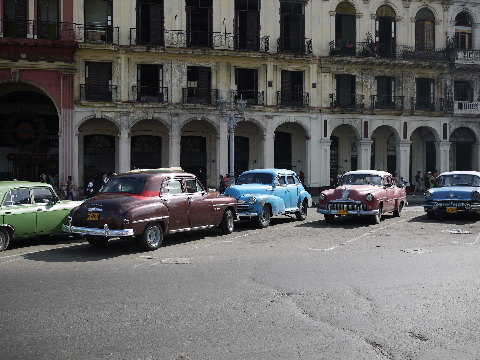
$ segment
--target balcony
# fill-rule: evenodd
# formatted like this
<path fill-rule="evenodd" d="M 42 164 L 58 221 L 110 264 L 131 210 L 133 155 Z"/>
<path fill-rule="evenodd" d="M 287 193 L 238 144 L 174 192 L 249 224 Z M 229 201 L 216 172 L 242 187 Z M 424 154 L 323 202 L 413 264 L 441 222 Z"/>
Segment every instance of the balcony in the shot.
<path fill-rule="evenodd" d="M 309 55 L 313 53 L 312 44 L 312 39 L 304 38 L 299 39 L 295 38 L 281 38 L 283 37 L 277 39 L 277 53 L 286 53 L 304 55 Z"/>
<path fill-rule="evenodd" d="M 136 101 L 144 103 L 168 103 L 168 87 L 163 87 L 141 86 L 133 86 L 132 89 L 133 96 Z"/>
<path fill-rule="evenodd" d="M 465 101 L 454 101 L 454 105 L 453 109 L 454 115 L 468 115 L 473 116 L 478 115 L 480 112 L 480 103 L 479 101 L 475 102 Z"/>
<path fill-rule="evenodd" d="M 80 101 L 90 101 L 107 102 L 116 101 L 117 97 L 117 85 L 92 85 L 80 84 Z"/>
<path fill-rule="evenodd" d="M 268 52 L 269 50 L 269 36 L 264 36 L 259 39 L 259 43 L 254 46 L 240 46 L 239 36 L 235 36 L 235 50 L 240 51 L 251 51 Z"/>
<path fill-rule="evenodd" d="M 445 102 L 445 98 L 419 97 L 411 97 L 411 108 L 412 112 L 418 111 L 433 112 L 446 112 Z"/>
<path fill-rule="evenodd" d="M 405 106 L 404 101 L 404 96 L 381 95 L 372 95 L 371 98 L 372 111 L 377 109 L 382 110 L 391 110 L 400 111 L 404 110 Z"/>
<path fill-rule="evenodd" d="M 330 108 L 335 109 L 339 109 L 343 111 L 352 111 L 354 112 L 359 111 L 363 111 L 365 107 L 364 100 L 365 96 L 363 95 L 343 93 L 337 94 L 332 93 L 330 96 Z"/>
<path fill-rule="evenodd" d="M 75 37 L 77 41 L 82 42 L 89 43 L 112 44 L 119 45 L 119 27 L 114 27 L 110 25 L 94 24 L 75 24 Z"/>
<path fill-rule="evenodd" d="M 446 49 L 430 50 L 419 50 L 414 47 L 415 46 L 397 45 L 397 58 L 407 60 L 437 61 L 450 61 L 450 51 Z"/>
<path fill-rule="evenodd" d="M 464 49 L 456 49 L 455 52 L 455 61 L 459 63 L 472 64 L 477 64 L 480 60 L 480 50 Z"/>
<path fill-rule="evenodd" d="M 0 19 L 0 28 L 3 29 L 3 37 L 38 39 L 74 41 L 75 40 L 74 31 L 74 26 L 72 23 L 64 22 L 36 21 L 37 20 L 15 21 L 5 21 Z"/>
<path fill-rule="evenodd" d="M 287 92 L 277 91 L 277 105 L 282 106 L 298 108 L 305 108 L 309 107 L 310 102 L 309 93 L 305 92 Z"/>
<path fill-rule="evenodd" d="M 163 47 L 165 45 L 164 36 L 165 31 L 160 31 L 160 34 L 155 34 L 152 36 L 150 28 L 140 28 L 130 28 L 130 45 L 133 46 L 138 45 Z"/>
<path fill-rule="evenodd" d="M 230 97 L 232 101 L 236 103 L 237 99 L 242 99 L 247 101 L 247 106 L 258 106 L 256 105 L 263 106 L 264 104 L 264 91 L 259 92 L 255 90 L 231 90 L 230 93 Z"/>
<path fill-rule="evenodd" d="M 182 89 L 183 97 L 183 104 L 199 104 L 212 105 L 216 105 L 218 98 L 218 89 L 204 89 L 196 87 L 188 87 Z"/>

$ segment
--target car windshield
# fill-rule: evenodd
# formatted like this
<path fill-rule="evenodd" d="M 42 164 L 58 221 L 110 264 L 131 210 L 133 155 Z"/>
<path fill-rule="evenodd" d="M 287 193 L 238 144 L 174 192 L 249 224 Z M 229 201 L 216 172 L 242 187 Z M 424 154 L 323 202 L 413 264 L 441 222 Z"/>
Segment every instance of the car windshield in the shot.
<path fill-rule="evenodd" d="M 374 174 L 347 174 L 343 176 L 342 181 L 342 185 L 381 185 L 382 178 L 378 175 Z"/>
<path fill-rule="evenodd" d="M 101 192 L 104 193 L 121 193 L 138 194 L 142 192 L 144 185 L 144 180 L 142 179 L 130 177 L 115 177 L 117 178 L 110 179 Z"/>
<path fill-rule="evenodd" d="M 480 186 L 480 177 L 475 175 L 467 174 L 453 174 L 449 175 L 442 175 L 438 177 L 437 186 L 441 187 L 450 186 Z"/>
<path fill-rule="evenodd" d="M 267 173 L 245 173 L 241 175 L 240 175 L 237 181 L 237 184 L 264 184 L 271 185 L 273 182 L 273 174 Z"/>

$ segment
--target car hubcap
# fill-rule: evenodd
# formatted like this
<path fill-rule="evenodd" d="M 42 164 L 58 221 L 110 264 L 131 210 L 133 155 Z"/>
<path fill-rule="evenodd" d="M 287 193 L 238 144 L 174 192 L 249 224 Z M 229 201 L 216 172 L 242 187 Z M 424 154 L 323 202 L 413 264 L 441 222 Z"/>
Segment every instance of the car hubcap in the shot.
<path fill-rule="evenodd" d="M 158 227 L 153 227 L 149 229 L 147 235 L 147 241 L 150 246 L 157 246 L 160 240 L 160 231 Z"/>
<path fill-rule="evenodd" d="M 229 212 L 227 216 L 228 216 L 227 220 L 228 226 L 229 231 L 232 231 L 233 229 L 234 222 L 233 220 L 233 216 L 231 212 Z"/>
<path fill-rule="evenodd" d="M 3 248 L 5 245 L 6 241 L 5 237 L 3 233 L 0 233 L 0 248 Z"/>

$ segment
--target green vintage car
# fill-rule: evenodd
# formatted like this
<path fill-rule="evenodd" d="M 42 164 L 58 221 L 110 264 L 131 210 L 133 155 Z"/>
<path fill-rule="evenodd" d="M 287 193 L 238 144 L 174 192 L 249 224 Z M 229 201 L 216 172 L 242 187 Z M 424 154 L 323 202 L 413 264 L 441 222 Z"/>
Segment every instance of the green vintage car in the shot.
<path fill-rule="evenodd" d="M 61 233 L 61 227 L 72 208 L 81 204 L 81 201 L 60 200 L 53 188 L 49 184 L 38 182 L 12 181 L 0 181 L 0 251 L 5 250 L 9 243 L 10 239 L 17 237 L 23 237 Z"/>

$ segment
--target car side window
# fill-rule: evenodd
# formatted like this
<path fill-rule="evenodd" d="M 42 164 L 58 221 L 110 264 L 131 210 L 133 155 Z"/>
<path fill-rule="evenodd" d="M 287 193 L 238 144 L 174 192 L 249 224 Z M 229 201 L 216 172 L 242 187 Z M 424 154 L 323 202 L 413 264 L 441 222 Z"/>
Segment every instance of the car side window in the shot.
<path fill-rule="evenodd" d="M 287 175 L 287 183 L 290 185 L 295 185 L 295 179 L 293 175 Z"/>
<path fill-rule="evenodd" d="M 55 197 L 50 188 L 42 187 L 44 188 L 33 188 L 32 190 L 34 201 L 34 203 L 38 204 L 41 203 L 46 203 L 53 202 L 55 201 Z"/>
<path fill-rule="evenodd" d="M 193 193 L 200 192 L 204 191 L 203 188 L 199 182 L 195 179 L 186 179 L 186 185 L 187 193 Z"/>
<path fill-rule="evenodd" d="M 19 205 L 24 204 L 31 204 L 30 192 L 29 189 L 25 188 L 20 188 L 18 189 L 13 189 L 8 192 L 4 200 L 3 206 Z"/>
<path fill-rule="evenodd" d="M 287 185 L 286 184 L 285 177 L 284 175 L 278 175 L 277 177 L 277 181 L 278 185 L 283 186 Z"/>
<path fill-rule="evenodd" d="M 182 186 L 181 181 L 177 180 L 170 179 L 164 186 L 162 190 L 162 194 L 181 194 L 182 192 Z"/>

